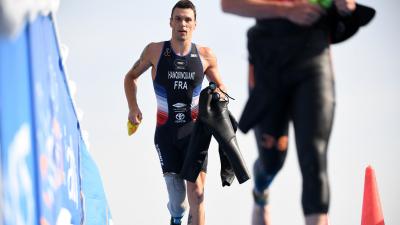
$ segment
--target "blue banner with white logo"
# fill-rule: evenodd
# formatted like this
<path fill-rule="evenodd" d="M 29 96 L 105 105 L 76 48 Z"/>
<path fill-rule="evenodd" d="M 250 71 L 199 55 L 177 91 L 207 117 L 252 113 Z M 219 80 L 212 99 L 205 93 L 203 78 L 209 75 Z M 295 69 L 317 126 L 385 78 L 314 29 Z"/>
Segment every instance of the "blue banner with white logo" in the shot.
<path fill-rule="evenodd" d="M 31 71 L 33 91 L 34 117 L 36 124 L 37 158 L 38 162 L 39 184 L 39 197 L 41 216 L 40 220 L 45 221 L 45 224 L 54 224 L 58 220 L 67 220 L 67 224 L 80 224 L 81 212 L 81 205 L 79 175 L 79 155 L 78 146 L 79 136 L 78 123 L 70 97 L 64 74 L 53 25 L 50 17 L 38 17 L 35 22 L 31 24 L 29 29 L 31 60 Z"/>

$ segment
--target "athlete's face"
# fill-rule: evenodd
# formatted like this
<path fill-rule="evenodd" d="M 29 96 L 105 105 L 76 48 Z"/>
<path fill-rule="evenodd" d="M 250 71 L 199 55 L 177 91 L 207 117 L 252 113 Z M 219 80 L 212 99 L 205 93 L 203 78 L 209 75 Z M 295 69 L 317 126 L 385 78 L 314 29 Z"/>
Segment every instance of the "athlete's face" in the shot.
<path fill-rule="evenodd" d="M 194 15 L 194 11 L 192 9 L 188 9 L 176 8 L 175 9 L 172 15 L 172 18 L 170 18 L 170 25 L 172 29 L 172 38 L 179 41 L 184 41 L 189 40 L 190 42 L 192 38 L 192 34 L 195 29 L 196 25 L 196 23 Z"/>

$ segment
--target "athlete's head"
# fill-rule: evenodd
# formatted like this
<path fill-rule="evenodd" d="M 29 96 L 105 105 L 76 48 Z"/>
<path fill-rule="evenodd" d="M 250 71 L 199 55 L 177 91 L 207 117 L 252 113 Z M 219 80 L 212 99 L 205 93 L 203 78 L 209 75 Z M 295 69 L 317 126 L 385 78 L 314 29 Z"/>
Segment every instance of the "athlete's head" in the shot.
<path fill-rule="evenodd" d="M 176 8 L 183 9 L 191 9 L 193 11 L 194 15 L 194 20 L 196 20 L 196 9 L 194 4 L 189 0 L 179 0 L 174 6 L 172 9 L 171 14 L 171 19 L 173 16 L 174 11 Z"/>
<path fill-rule="evenodd" d="M 180 0 L 173 7 L 171 12 L 170 25 L 172 29 L 172 38 L 179 41 L 191 40 L 193 32 L 196 26 L 196 10 L 194 5 L 191 1 L 187 0 Z"/>

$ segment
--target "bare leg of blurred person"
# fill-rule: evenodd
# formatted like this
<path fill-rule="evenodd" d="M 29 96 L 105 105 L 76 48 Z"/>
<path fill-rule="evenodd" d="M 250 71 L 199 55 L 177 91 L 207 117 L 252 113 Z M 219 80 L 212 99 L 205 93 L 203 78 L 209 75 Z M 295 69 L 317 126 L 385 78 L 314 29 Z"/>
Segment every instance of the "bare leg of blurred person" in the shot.
<path fill-rule="evenodd" d="M 252 225 L 271 225 L 270 212 L 270 206 L 268 205 L 262 206 L 255 204 L 254 204 L 253 208 L 252 221 Z"/>
<path fill-rule="evenodd" d="M 313 214 L 305 217 L 306 225 L 329 225 L 328 216 L 327 214 Z"/>

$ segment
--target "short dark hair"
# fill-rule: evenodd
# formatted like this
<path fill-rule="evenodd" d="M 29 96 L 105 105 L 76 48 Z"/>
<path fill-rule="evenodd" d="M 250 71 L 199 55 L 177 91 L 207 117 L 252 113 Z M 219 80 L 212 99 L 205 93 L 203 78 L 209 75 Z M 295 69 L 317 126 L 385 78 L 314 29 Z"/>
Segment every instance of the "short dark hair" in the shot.
<path fill-rule="evenodd" d="M 173 14 L 173 13 L 176 8 L 187 9 L 192 9 L 194 13 L 194 18 L 196 21 L 196 9 L 194 4 L 189 0 L 179 0 L 174 6 L 172 9 L 171 14 L 171 19 Z"/>

